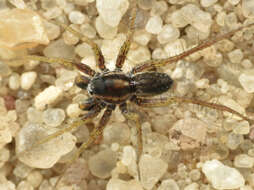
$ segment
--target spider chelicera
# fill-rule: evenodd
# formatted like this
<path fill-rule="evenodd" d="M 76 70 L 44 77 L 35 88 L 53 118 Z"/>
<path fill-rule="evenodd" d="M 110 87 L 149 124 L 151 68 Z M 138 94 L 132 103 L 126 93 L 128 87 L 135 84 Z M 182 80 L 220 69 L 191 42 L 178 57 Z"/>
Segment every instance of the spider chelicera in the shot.
<path fill-rule="evenodd" d="M 24 59 L 37 60 L 49 63 L 57 63 L 73 69 L 77 69 L 88 76 L 80 75 L 77 77 L 75 82 L 78 87 L 87 90 L 90 98 L 80 104 L 80 109 L 88 111 L 86 114 L 80 116 L 80 119 L 76 121 L 70 126 L 59 131 L 49 136 L 36 144 L 37 145 L 42 144 L 63 134 L 81 126 L 84 125 L 87 120 L 96 117 L 100 112 L 104 110 L 103 114 L 97 126 L 93 129 L 87 142 L 84 142 L 80 147 L 75 155 L 75 159 L 99 137 L 102 135 L 103 130 L 107 124 L 114 109 L 118 106 L 125 117 L 128 120 L 134 121 L 138 130 L 138 148 L 139 156 L 142 152 L 142 134 L 140 118 L 139 114 L 127 109 L 127 102 L 131 102 L 143 107 L 153 107 L 166 106 L 173 103 L 189 103 L 203 106 L 222 111 L 229 112 L 238 116 L 247 121 L 252 122 L 252 120 L 238 112 L 226 106 L 194 99 L 179 97 L 168 97 L 158 98 L 153 96 L 161 94 L 169 90 L 173 84 L 173 80 L 167 74 L 154 71 L 155 69 L 178 61 L 196 52 L 206 48 L 214 44 L 219 41 L 229 37 L 248 26 L 243 26 L 237 29 L 203 42 L 199 45 L 188 50 L 178 55 L 166 59 L 150 60 L 136 66 L 128 73 L 124 73 L 121 68 L 123 67 L 129 50 L 133 34 L 136 15 L 136 1 L 130 14 L 129 28 L 126 40 L 121 47 L 116 60 L 116 68 L 114 71 L 110 71 L 106 68 L 104 58 L 98 45 L 73 29 L 61 23 L 56 23 L 79 38 L 90 45 L 94 52 L 97 65 L 102 72 L 98 73 L 91 69 L 88 65 L 74 62 L 69 60 L 58 58 L 47 58 L 47 57 L 31 55 L 24 57 Z"/>

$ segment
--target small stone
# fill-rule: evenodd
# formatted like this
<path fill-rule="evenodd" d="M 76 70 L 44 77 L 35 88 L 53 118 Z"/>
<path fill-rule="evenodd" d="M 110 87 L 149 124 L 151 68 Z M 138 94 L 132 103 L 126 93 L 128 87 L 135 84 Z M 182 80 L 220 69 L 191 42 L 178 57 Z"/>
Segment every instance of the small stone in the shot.
<path fill-rule="evenodd" d="M 58 126 L 64 121 L 65 117 L 65 112 L 61 109 L 55 108 L 57 109 L 50 108 L 44 111 L 42 116 L 43 118 L 44 123 L 49 126 L 54 127 Z"/>
<path fill-rule="evenodd" d="M 161 48 L 157 48 L 153 50 L 152 55 L 152 59 L 162 59 L 167 58 L 165 51 Z"/>
<path fill-rule="evenodd" d="M 237 155 L 234 159 L 234 166 L 240 168 L 252 168 L 254 164 L 254 158 L 249 156 L 246 154 L 241 154 Z"/>
<path fill-rule="evenodd" d="M 163 180 L 161 184 L 158 188 L 158 190 L 180 190 L 179 186 L 178 185 L 175 181 L 176 180 L 170 179 L 166 179 L 168 180 Z"/>
<path fill-rule="evenodd" d="M 27 43 L 29 42 L 34 43 L 45 44 L 45 45 L 49 43 L 49 41 L 45 31 L 43 27 L 42 21 L 39 15 L 35 12 L 29 9 L 12 9 L 8 10 L 9 9 L 0 12 L 0 45 L 7 47 L 13 47 L 19 45 L 23 45 L 23 43 Z"/>
<path fill-rule="evenodd" d="M 203 7 L 209 7 L 216 3 L 218 0 L 201 0 L 200 3 Z"/>
<path fill-rule="evenodd" d="M 144 30 L 138 30 L 140 31 L 135 31 L 133 38 L 133 40 L 141 45 L 146 46 L 151 39 L 151 34 Z"/>
<path fill-rule="evenodd" d="M 233 132 L 236 134 L 244 135 L 249 134 L 250 130 L 250 127 L 248 122 L 246 121 L 240 121 L 242 122 L 234 123 L 232 129 L 233 127 Z"/>
<path fill-rule="evenodd" d="M 236 49 L 228 53 L 228 56 L 231 62 L 234 63 L 238 63 L 238 64 L 242 61 L 243 57 L 243 53 L 240 49 Z"/>
<path fill-rule="evenodd" d="M 138 175 L 137 162 L 137 155 L 135 149 L 131 146 L 126 146 L 123 148 L 123 152 L 121 161 L 123 164 L 123 165 L 127 166 L 128 172 L 128 173 L 136 179 L 138 179 Z"/>
<path fill-rule="evenodd" d="M 81 25 L 80 28 L 81 31 L 83 35 L 84 35 L 91 39 L 96 37 L 96 32 L 95 28 L 88 23 L 85 23 Z"/>
<path fill-rule="evenodd" d="M 243 142 L 243 136 L 238 134 L 236 134 L 232 132 L 228 135 L 228 136 L 227 140 L 226 145 L 229 149 L 234 150 Z"/>
<path fill-rule="evenodd" d="M 158 41 L 162 44 L 174 42 L 175 40 L 179 38 L 180 34 L 180 31 L 176 28 L 169 24 L 168 25 L 164 25 L 161 32 L 159 33 L 157 37 Z"/>
<path fill-rule="evenodd" d="M 245 72 L 244 72 L 241 74 L 240 75 L 238 79 L 240 83 L 246 92 L 251 93 L 253 93 L 254 91 L 254 70 L 252 69 L 250 70 L 249 70 Z"/>
<path fill-rule="evenodd" d="M 205 79 L 201 79 L 195 82 L 195 86 L 200 89 L 204 89 L 209 88 L 209 79 L 203 78 Z"/>
<path fill-rule="evenodd" d="M 206 138 L 207 128 L 208 128 L 207 124 L 200 120 L 193 118 L 185 118 L 187 119 L 178 120 L 173 126 L 174 129 L 180 130 L 182 134 L 195 140 L 199 142 L 204 142 Z"/>
<path fill-rule="evenodd" d="M 83 43 L 78 45 L 77 45 L 75 49 L 75 53 L 77 53 L 80 57 L 84 57 L 93 56 L 94 54 L 92 49 L 91 46 L 90 47 L 87 43 Z"/>
<path fill-rule="evenodd" d="M 151 9 L 155 1 L 156 0 L 141 0 L 137 1 L 138 4 L 141 9 L 147 10 Z"/>
<path fill-rule="evenodd" d="M 131 190 L 129 189 L 134 190 L 143 190 L 143 189 L 139 182 L 134 180 L 126 181 L 119 179 L 117 179 L 111 178 L 108 183 L 106 189 L 107 190 Z"/>
<path fill-rule="evenodd" d="M 17 8 L 22 9 L 26 9 L 27 7 L 24 1 L 22 0 L 9 0 L 9 2 Z"/>
<path fill-rule="evenodd" d="M 30 72 L 26 72 L 21 75 L 21 88 L 25 90 L 29 90 L 31 88 L 35 81 L 37 77 L 37 73 L 32 71 Z"/>
<path fill-rule="evenodd" d="M 79 42 L 79 38 L 75 35 L 72 33 L 68 31 L 65 31 L 63 34 L 63 38 L 65 43 L 68 45 L 74 45 L 78 43 Z"/>
<path fill-rule="evenodd" d="M 61 156 L 65 155 L 73 149 L 75 145 L 76 139 L 74 136 L 67 132 L 53 139 L 48 141 L 41 144 L 36 144 L 46 138 L 50 135 L 54 133 L 59 130 L 52 128 L 47 128 L 41 124 L 31 123 L 26 123 L 21 130 L 20 130 L 16 139 L 16 146 L 17 154 L 20 154 L 18 158 L 20 161 L 31 167 L 38 168 L 50 168 L 59 160 Z"/>
<path fill-rule="evenodd" d="M 72 46 L 66 45 L 63 39 L 59 39 L 59 40 L 54 41 L 47 46 L 43 51 L 43 54 L 47 57 L 52 57 L 65 58 L 70 59 L 74 58 L 74 47 Z"/>
<path fill-rule="evenodd" d="M 53 40 L 59 37 L 60 33 L 61 33 L 60 28 L 61 27 L 50 22 L 44 21 L 44 24 L 47 35 L 49 39 L 49 40 Z"/>
<path fill-rule="evenodd" d="M 218 101 L 218 103 L 228 107 L 234 110 L 236 110 L 240 113 L 244 115 L 245 114 L 245 110 L 239 103 L 232 99 L 226 96 L 221 96 Z M 232 118 L 239 118 L 238 116 L 234 115 L 233 115 L 230 113 L 225 113 L 225 115 L 227 115 L 231 117 Z"/>
<path fill-rule="evenodd" d="M 5 148 L 0 149 L 0 167 L 2 168 L 6 161 L 7 162 L 9 160 L 10 156 L 10 150 L 4 147 Z"/>
<path fill-rule="evenodd" d="M 144 188 L 148 190 L 151 190 L 154 186 L 160 179 L 166 171 L 168 166 L 164 161 L 159 158 L 155 158 L 147 154 L 143 154 L 140 159 L 139 166 L 141 182 Z"/>
<path fill-rule="evenodd" d="M 119 23 L 122 17 L 125 13 L 127 10 L 129 6 L 129 1 L 127 0 L 97 0 L 96 3 L 96 7 L 98 11 L 104 22 L 108 25 L 112 27 L 116 27 Z"/>
<path fill-rule="evenodd" d="M 117 33 L 117 29 L 118 29 L 117 27 L 113 27 L 109 25 L 106 24 L 100 16 L 98 16 L 95 21 L 95 26 L 97 31 L 101 37 L 106 39 L 110 39 L 114 38 Z"/>
<path fill-rule="evenodd" d="M 248 59 L 244 59 L 241 63 L 241 64 L 245 69 L 249 69 L 253 66 L 252 62 Z"/>
<path fill-rule="evenodd" d="M 1 121 L 0 126 L 0 149 L 5 145 L 10 142 L 11 142 L 12 138 L 12 134 L 9 128 L 9 124 L 7 120 L 6 122 L 3 118 L 0 117 Z"/>
<path fill-rule="evenodd" d="M 182 15 L 180 10 L 176 10 L 178 11 L 174 11 L 171 16 L 172 25 L 177 28 L 181 28 L 186 26 L 187 24 L 188 26 L 188 22 L 184 19 L 183 15 Z"/>
<path fill-rule="evenodd" d="M 201 173 L 198 169 L 194 169 L 190 171 L 189 175 L 193 182 L 194 181 L 198 181 L 199 180 L 201 176 Z"/>
<path fill-rule="evenodd" d="M 212 22 L 212 18 L 210 14 L 201 10 L 200 8 L 193 4 L 188 4 L 181 9 L 181 13 L 185 20 L 194 27 L 198 30 L 205 33 L 209 33 Z"/>
<path fill-rule="evenodd" d="M 216 17 L 216 21 L 218 25 L 223 26 L 225 25 L 225 19 L 227 14 L 226 13 L 222 11 L 223 12 L 219 12 Z"/>
<path fill-rule="evenodd" d="M 111 172 L 115 166 L 116 165 L 117 157 L 116 153 L 110 150 L 111 149 L 108 149 L 104 150 L 91 157 L 90 158 L 88 164 L 90 170 L 93 175 L 100 178 L 104 179 L 109 177 L 111 176 Z"/>
<path fill-rule="evenodd" d="M 9 85 L 10 89 L 15 90 L 19 89 L 20 85 L 20 77 L 18 73 L 12 73 L 9 79 Z"/>
<path fill-rule="evenodd" d="M 58 75 L 58 77 L 55 82 L 56 87 L 62 89 L 63 91 L 67 91 L 68 90 L 72 87 L 73 87 L 77 73 L 76 71 L 72 71 L 64 69 L 62 69 L 57 73 Z"/>
<path fill-rule="evenodd" d="M 53 190 L 53 188 L 51 184 L 50 184 L 48 180 L 44 179 L 40 185 L 39 190 Z"/>
<path fill-rule="evenodd" d="M 248 18 L 254 18 L 254 1 L 252 0 L 243 0 L 242 3 L 242 7 L 243 15 Z"/>
<path fill-rule="evenodd" d="M 64 173 L 62 177 L 63 183 L 67 185 L 67 183 L 69 187 L 63 188 L 67 190 L 69 189 L 73 189 L 74 186 L 79 186 L 80 188 L 80 190 L 82 189 L 86 190 L 87 185 L 85 180 L 83 179 L 86 179 L 89 173 L 88 165 L 87 164 L 86 160 L 79 158 L 79 159 L 72 163 L 67 169 Z M 61 184 L 61 180 L 59 183 Z M 70 183 L 72 186 L 72 187 L 71 188 Z M 82 185 L 83 188 L 81 188 Z M 79 189 L 78 187 L 77 189 Z"/>
<path fill-rule="evenodd" d="M 108 60 L 109 63 L 106 65 L 108 68 L 110 70 L 115 68 L 115 60 L 119 52 L 120 48 L 124 41 L 125 41 L 126 37 L 124 34 L 119 34 L 112 40 L 103 40 L 101 47 L 101 50 L 103 54 L 105 59 Z"/>
<path fill-rule="evenodd" d="M 104 143 L 109 144 L 115 143 L 122 144 L 128 144 L 130 141 L 130 130 L 127 124 L 120 122 L 115 122 L 110 125 L 106 126 L 106 127 L 103 132 L 103 139 Z"/>
<path fill-rule="evenodd" d="M 60 88 L 53 86 L 49 86 L 49 87 L 45 89 L 35 97 L 35 102 L 34 104 L 37 109 L 42 110 L 47 106 L 45 105 L 49 105 L 54 103 L 60 98 L 62 94 L 62 90 Z"/>
<path fill-rule="evenodd" d="M 239 0 L 228 0 L 229 3 L 235 6 L 236 5 L 241 1 Z"/>
<path fill-rule="evenodd" d="M 31 172 L 32 168 L 20 162 L 16 165 L 16 166 L 13 172 L 13 174 L 17 177 L 21 178 L 22 179 L 26 178 L 30 172 Z"/>
<path fill-rule="evenodd" d="M 187 49 L 186 45 L 186 41 L 183 39 L 177 39 L 175 42 L 166 44 L 164 48 L 165 52 L 167 53 L 168 57 L 170 57 L 181 54 L 182 53 Z"/>
<path fill-rule="evenodd" d="M 151 33 L 152 34 L 159 34 L 162 30 L 162 26 L 163 22 L 161 18 L 162 17 L 155 15 L 157 16 L 154 16 L 150 17 L 147 23 L 145 28 L 147 32 Z"/>
<path fill-rule="evenodd" d="M 29 107 L 27 110 L 27 117 L 28 121 L 32 122 L 33 123 L 42 123 L 43 121 L 42 112 L 38 110 L 33 107 Z"/>
<path fill-rule="evenodd" d="M 69 20 L 74 24 L 82 24 L 85 20 L 85 15 L 79 11 L 71 11 L 69 14 Z"/>
<path fill-rule="evenodd" d="M 168 10 L 168 6 L 166 2 L 164 1 L 156 1 L 155 3 L 154 1 L 151 11 L 151 15 L 162 15 Z"/>
<path fill-rule="evenodd" d="M 192 183 L 188 185 L 183 189 L 186 190 L 199 190 L 199 184 L 195 183 Z"/>
<path fill-rule="evenodd" d="M 252 187 L 250 185 L 246 185 L 242 187 L 241 186 L 240 190 L 252 190 Z"/>
<path fill-rule="evenodd" d="M 43 178 L 42 174 L 38 171 L 32 171 L 32 173 L 31 171 L 27 177 L 27 181 L 35 188 L 37 188 L 41 183 L 43 179 Z"/>
<path fill-rule="evenodd" d="M 69 104 L 67 108 L 66 107 L 66 112 L 69 117 L 73 118 L 77 118 L 82 112 L 82 110 L 80 109 L 78 104 L 76 103 L 72 104 Z"/>
<path fill-rule="evenodd" d="M 45 12 L 43 14 L 44 17 L 49 20 L 52 19 L 56 18 L 61 16 L 63 10 L 59 7 L 55 6 L 55 7 L 49 9 Z"/>
<path fill-rule="evenodd" d="M 18 190 L 33 190 L 34 189 L 32 185 L 26 181 L 22 181 L 18 184 L 17 189 Z"/>
<path fill-rule="evenodd" d="M 139 47 L 138 48 L 134 50 L 130 50 L 127 56 L 128 57 L 128 61 L 129 60 L 137 64 L 137 63 L 141 63 L 147 61 L 151 59 L 151 54 L 148 48 L 146 47 L 141 46 Z"/>
<path fill-rule="evenodd" d="M 0 76 L 2 77 L 6 77 L 10 75 L 11 74 L 11 70 L 9 66 L 3 62 L 1 60 L 0 62 Z"/>
<path fill-rule="evenodd" d="M 15 184 L 11 181 L 9 181 L 4 178 L 5 179 L 1 179 L 0 188 L 2 190 L 16 190 L 16 188 Z"/>
<path fill-rule="evenodd" d="M 207 179 L 212 185 L 215 189 L 236 189 L 241 187 L 244 186 L 245 182 L 245 181 L 243 177 L 239 171 L 237 169 L 229 167 L 217 160 L 210 160 L 212 161 L 207 161 L 203 164 L 202 169 L 203 172 L 207 178 Z"/>

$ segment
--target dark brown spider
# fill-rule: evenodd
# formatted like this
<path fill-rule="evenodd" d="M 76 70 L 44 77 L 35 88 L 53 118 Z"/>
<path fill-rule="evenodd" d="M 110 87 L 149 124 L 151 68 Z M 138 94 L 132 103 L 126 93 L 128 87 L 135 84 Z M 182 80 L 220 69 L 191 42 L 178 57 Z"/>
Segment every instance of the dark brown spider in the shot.
<path fill-rule="evenodd" d="M 83 73 L 89 76 L 79 75 L 76 80 L 76 85 L 81 88 L 87 90 L 90 97 L 88 100 L 80 104 L 80 108 L 89 112 L 81 116 L 80 115 L 80 120 L 76 121 L 72 125 L 49 136 L 36 144 L 37 145 L 42 144 L 66 132 L 68 132 L 84 124 L 87 120 L 96 117 L 103 109 L 104 112 L 98 124 L 90 134 L 88 141 L 82 144 L 76 154 L 74 159 L 78 158 L 80 154 L 98 138 L 102 133 L 109 120 L 113 110 L 118 106 L 127 120 L 131 120 L 135 122 L 138 130 L 138 146 L 139 154 L 142 154 L 142 139 L 140 117 L 138 114 L 127 109 L 127 102 L 131 102 L 143 107 L 151 107 L 166 106 L 173 103 L 189 103 L 224 111 L 237 115 L 243 119 L 252 122 L 254 121 L 228 107 L 219 104 L 211 103 L 194 99 L 190 99 L 181 97 L 175 97 L 153 98 L 153 96 L 161 94 L 167 91 L 172 86 L 173 80 L 166 74 L 153 71 L 156 68 L 164 66 L 178 61 L 196 52 L 206 48 L 214 44 L 219 41 L 229 37 L 247 26 L 244 26 L 232 31 L 203 42 L 199 45 L 173 57 L 155 60 L 150 60 L 134 67 L 130 73 L 125 73 L 120 69 L 122 68 L 129 50 L 134 30 L 134 26 L 136 15 L 136 4 L 131 12 L 129 29 L 126 40 L 123 44 L 118 55 L 116 62 L 116 68 L 114 71 L 110 71 L 106 68 L 104 58 L 100 49 L 97 44 L 91 41 L 81 34 L 71 28 L 60 23 L 56 23 L 78 37 L 91 46 L 95 54 L 96 62 L 102 73 L 97 73 L 85 64 L 73 62 L 69 60 L 57 58 L 49 58 L 32 55 L 24 57 L 26 59 L 37 60 L 50 63 L 58 63 L 70 68 L 76 68 Z"/>

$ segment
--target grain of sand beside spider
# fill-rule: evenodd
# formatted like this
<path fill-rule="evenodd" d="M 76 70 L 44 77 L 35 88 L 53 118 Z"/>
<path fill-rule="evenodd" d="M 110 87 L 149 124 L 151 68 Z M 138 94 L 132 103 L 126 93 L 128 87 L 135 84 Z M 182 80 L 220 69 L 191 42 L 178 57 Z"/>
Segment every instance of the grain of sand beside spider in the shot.
<path fill-rule="evenodd" d="M 97 72 L 87 65 L 79 62 L 62 58 L 51 58 L 34 55 L 28 55 L 17 59 L 23 59 L 34 60 L 53 64 L 57 63 L 69 69 L 78 69 L 80 73 L 75 80 L 75 84 L 82 89 L 87 91 L 89 98 L 81 103 L 80 102 L 79 108 L 86 112 L 80 116 L 67 127 L 57 131 L 33 144 L 28 148 L 17 153 L 17 157 L 22 161 L 22 156 L 29 156 L 33 149 L 38 149 L 42 145 L 58 138 L 66 133 L 81 127 L 95 118 L 102 112 L 102 115 L 98 123 L 91 132 L 87 141 L 82 144 L 74 154 L 70 160 L 71 163 L 78 159 L 81 153 L 94 143 L 102 134 L 105 127 L 106 127 L 112 113 L 116 107 L 119 107 L 124 117 L 133 124 L 135 124 L 138 132 L 137 153 L 138 161 L 143 153 L 142 131 L 140 114 L 139 113 L 129 109 L 127 104 L 134 104 L 138 106 L 147 108 L 168 106 L 172 104 L 192 104 L 216 110 L 220 112 L 227 112 L 231 114 L 229 117 L 237 116 L 237 119 L 244 120 L 253 124 L 253 120 L 244 114 L 225 105 L 199 100 L 195 98 L 190 98 L 178 96 L 157 96 L 167 92 L 172 88 L 174 80 L 168 74 L 157 71 L 162 67 L 175 63 L 199 51 L 209 47 L 220 41 L 231 37 L 246 28 L 253 26 L 254 24 L 249 24 L 211 38 L 209 40 L 200 42 L 197 46 L 191 48 L 178 55 L 169 58 L 161 59 L 153 59 L 134 66 L 130 72 L 126 73 L 121 70 L 126 60 L 131 44 L 133 36 L 137 11 L 135 0 L 130 13 L 129 25 L 126 39 L 121 47 L 116 60 L 114 71 L 107 69 L 102 52 L 97 44 L 74 29 L 58 21 L 50 21 L 55 24 L 59 25 L 67 31 L 78 37 L 82 41 L 90 45 L 94 53 L 96 63 L 101 72 Z"/>

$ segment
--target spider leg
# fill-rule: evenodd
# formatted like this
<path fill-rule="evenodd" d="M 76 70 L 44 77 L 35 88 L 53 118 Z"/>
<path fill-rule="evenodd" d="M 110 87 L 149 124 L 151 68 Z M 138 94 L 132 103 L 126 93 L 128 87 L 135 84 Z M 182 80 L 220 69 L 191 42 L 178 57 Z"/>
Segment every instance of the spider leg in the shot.
<path fill-rule="evenodd" d="M 40 61 L 48 63 L 57 63 L 62 65 L 70 69 L 72 69 L 76 68 L 82 72 L 90 76 L 94 76 L 96 72 L 89 67 L 89 66 L 84 64 L 72 62 L 74 61 L 72 60 L 61 58 L 51 58 L 43 56 L 31 55 L 27 55 L 25 56 L 19 57 L 13 60 L 7 61 L 8 62 L 14 62 L 21 59 L 26 60 L 31 60 Z"/>
<path fill-rule="evenodd" d="M 143 151 L 143 146 L 142 135 L 142 131 L 140 117 L 137 113 L 133 112 L 131 112 L 127 109 L 127 105 L 128 104 L 124 103 L 120 105 L 120 109 L 125 118 L 128 120 L 135 122 L 138 132 L 138 159 L 139 159 Z"/>
<path fill-rule="evenodd" d="M 138 105 L 144 107 L 157 107 L 166 106 L 173 103 L 188 103 L 202 106 L 217 110 L 224 111 L 231 113 L 240 117 L 244 120 L 248 121 L 249 123 L 253 123 L 254 121 L 254 120 L 253 120 L 234 110 L 226 106 L 220 104 L 212 103 L 207 102 L 199 100 L 189 98 L 177 97 L 172 97 L 154 98 L 140 98 L 138 97 L 132 100 L 132 101 L 136 103 Z"/>
<path fill-rule="evenodd" d="M 93 51 L 94 51 L 96 63 L 100 69 L 102 71 L 106 69 L 105 64 L 104 56 L 103 55 L 98 45 L 94 42 L 85 36 L 81 33 L 70 27 L 65 24 L 55 20 L 53 21 L 49 21 L 55 23 L 57 25 L 59 25 L 66 30 L 70 32 L 74 35 L 76 36 L 84 42 L 90 45 Z"/>
<path fill-rule="evenodd" d="M 197 46 L 192 48 L 178 55 L 171 57 L 163 59 L 159 59 L 151 60 L 145 62 L 138 65 L 132 69 L 132 73 L 137 73 L 145 70 L 149 70 L 155 67 L 161 67 L 178 61 L 196 52 L 204 49 L 211 46 L 220 41 L 224 39 L 228 38 L 233 35 L 237 32 L 247 27 L 253 26 L 254 24 L 254 23 L 253 23 L 246 26 L 243 26 L 224 34 L 216 36 L 216 37 L 206 41 L 200 42 L 202 43 Z"/>
<path fill-rule="evenodd" d="M 80 117 L 79 120 L 78 120 L 74 122 L 68 127 L 60 130 L 46 137 L 32 145 L 31 147 L 17 154 L 16 157 L 18 157 L 22 154 L 24 154 L 29 151 L 30 151 L 34 148 L 45 143 L 50 141 L 67 132 L 69 132 L 81 126 L 87 122 L 89 120 L 93 118 L 99 114 L 102 108 L 99 106 L 95 106 L 86 114 Z"/>
<path fill-rule="evenodd" d="M 70 162 L 72 162 L 78 159 L 79 155 L 93 143 L 97 138 L 101 136 L 105 127 L 109 120 L 113 110 L 115 109 L 115 106 L 107 106 L 106 110 L 104 112 L 102 117 L 99 122 L 98 126 L 96 126 L 90 134 L 90 136 L 87 142 L 83 143 L 79 148 Z"/>
<path fill-rule="evenodd" d="M 136 0 L 134 0 L 133 7 L 131 11 L 131 14 L 129 24 L 129 29 L 127 33 L 127 38 L 121 47 L 117 57 L 116 64 L 116 68 L 121 69 L 124 63 L 128 52 L 130 48 L 132 36 L 133 36 L 135 20 L 136 18 L 137 9 L 136 4 Z"/>

